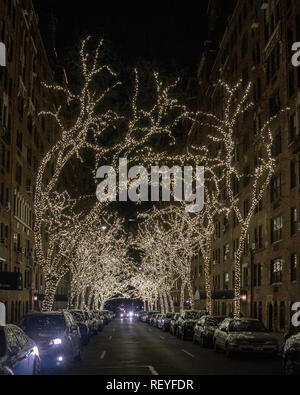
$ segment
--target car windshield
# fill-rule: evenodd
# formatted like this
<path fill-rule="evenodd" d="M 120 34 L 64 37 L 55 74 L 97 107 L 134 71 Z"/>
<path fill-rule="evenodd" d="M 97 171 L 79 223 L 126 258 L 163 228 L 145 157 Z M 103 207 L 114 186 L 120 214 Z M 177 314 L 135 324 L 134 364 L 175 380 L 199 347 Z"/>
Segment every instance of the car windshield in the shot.
<path fill-rule="evenodd" d="M 266 332 L 267 330 L 263 324 L 261 322 L 252 320 L 235 320 L 237 321 L 232 321 L 229 326 L 229 331 L 232 332 Z"/>
<path fill-rule="evenodd" d="M 6 343 L 5 342 L 5 336 L 3 328 L 0 328 L 0 357 L 4 356 L 5 354 Z"/>
<path fill-rule="evenodd" d="M 35 331 L 40 332 L 49 331 L 60 330 L 64 330 L 66 326 L 64 317 L 61 313 L 61 315 L 41 315 L 33 316 L 29 319 L 26 320 L 26 330 L 29 331 Z"/>
<path fill-rule="evenodd" d="M 185 313 L 184 318 L 187 319 L 196 319 L 198 318 L 198 314 L 200 313 L 193 311 L 189 311 Z"/>

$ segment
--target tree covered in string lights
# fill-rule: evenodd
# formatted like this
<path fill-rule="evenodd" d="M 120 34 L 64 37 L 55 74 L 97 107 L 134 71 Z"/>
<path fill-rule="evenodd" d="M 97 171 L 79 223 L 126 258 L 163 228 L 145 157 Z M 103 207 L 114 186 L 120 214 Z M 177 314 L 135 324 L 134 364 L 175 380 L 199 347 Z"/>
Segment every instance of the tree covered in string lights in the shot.
<path fill-rule="evenodd" d="M 77 244 L 71 264 L 71 287 L 72 299 L 77 308 L 98 309 L 103 310 L 106 302 L 115 298 L 124 298 L 129 297 L 130 287 L 130 282 L 134 267 L 132 262 L 128 256 L 128 243 L 127 236 L 124 231 L 123 221 L 115 215 L 102 214 L 102 218 L 94 217 L 93 221 L 90 219 L 81 238 Z"/>
<path fill-rule="evenodd" d="M 58 100 L 62 103 L 57 110 L 40 112 L 40 116 L 50 117 L 56 122 L 59 136 L 55 144 L 47 153 L 42 160 L 37 172 L 34 204 L 35 210 L 35 250 L 39 265 L 42 267 L 45 280 L 45 297 L 42 309 L 47 310 L 51 309 L 53 305 L 55 290 L 60 280 L 69 271 L 68 260 L 63 250 L 61 255 L 60 244 L 71 245 L 75 235 L 80 232 L 80 221 L 75 223 L 79 210 L 75 200 L 70 198 L 62 182 L 62 175 L 71 160 L 76 159 L 82 162 L 82 154 L 89 149 L 101 156 L 105 151 L 104 147 L 90 143 L 89 134 L 93 133 L 95 137 L 100 136 L 108 130 L 118 117 L 115 113 L 102 104 L 111 91 L 121 83 L 111 82 L 108 88 L 100 88 L 95 82 L 100 75 L 104 74 L 114 80 L 116 76 L 109 66 L 99 65 L 99 54 L 104 41 L 100 41 L 95 52 L 91 57 L 87 50 L 89 38 L 82 42 L 80 53 L 82 75 L 83 81 L 79 93 L 73 93 L 66 87 L 58 85 L 49 85 L 45 84 L 45 88 L 55 92 L 58 96 Z M 72 111 L 72 120 L 66 120 L 66 113 Z M 63 108 L 68 108 L 64 113 Z M 75 109 L 71 110 L 72 105 Z"/>
<path fill-rule="evenodd" d="M 156 93 L 153 97 L 151 106 L 141 105 L 140 100 L 143 95 L 140 87 L 138 71 L 135 69 L 135 85 L 133 97 L 131 101 L 131 113 L 121 117 L 106 104 L 113 90 L 121 84 L 117 79 L 116 75 L 109 66 L 101 64 L 101 52 L 103 45 L 102 39 L 98 45 L 94 54 L 90 54 L 88 47 L 91 38 L 82 41 L 80 52 L 80 66 L 82 77 L 82 84 L 75 94 L 66 86 L 44 84 L 46 89 L 53 91 L 56 95 L 56 101 L 62 103 L 57 109 L 48 111 L 41 111 L 40 116 L 52 118 L 56 122 L 59 136 L 55 144 L 47 153 L 40 164 L 36 180 L 35 203 L 35 249 L 38 262 L 42 268 L 45 278 L 45 300 L 43 304 L 43 310 L 51 309 L 54 299 L 55 290 L 60 280 L 69 270 L 69 259 L 65 259 L 65 254 L 60 255 L 59 243 L 64 242 L 65 246 L 78 239 L 73 236 L 78 236 L 80 227 L 84 224 L 82 217 L 85 213 L 80 214 L 82 204 L 80 199 L 71 199 L 63 184 L 62 177 L 67 167 L 72 160 L 83 162 L 84 153 L 88 150 L 92 151 L 97 164 L 107 160 L 116 165 L 119 157 L 124 156 L 132 163 L 140 161 L 150 166 L 153 138 L 158 138 L 162 136 L 169 138 L 170 144 L 174 144 L 173 132 L 180 122 L 189 116 L 185 106 L 180 104 L 171 92 L 177 85 L 178 81 L 174 84 L 164 84 L 157 73 L 153 74 Z M 116 132 L 121 122 L 125 123 L 125 134 L 118 143 Z M 96 203 L 92 209 L 90 217 L 102 207 L 103 203 Z M 103 79 L 109 80 L 109 87 L 103 87 Z M 107 135 L 114 144 L 106 146 Z M 81 219 L 74 226 L 71 221 L 75 221 L 77 217 Z M 60 230 L 59 237 L 57 231 L 58 227 Z"/>
<path fill-rule="evenodd" d="M 259 204 L 262 200 L 268 187 L 275 168 L 275 162 L 272 156 L 272 124 L 279 117 L 281 112 L 274 117 L 268 119 L 265 123 L 256 133 L 254 140 L 256 154 L 252 164 L 247 168 L 247 172 L 240 168 L 240 164 L 236 159 L 236 146 L 243 133 L 239 128 L 241 121 L 241 117 L 254 106 L 250 99 L 252 84 L 248 83 L 244 89 L 246 81 L 239 81 L 235 86 L 231 87 L 223 81 L 219 81 L 217 89 L 221 89 L 224 100 L 224 109 L 221 116 L 211 113 L 198 112 L 206 119 L 198 123 L 202 126 L 201 133 L 206 129 L 210 130 L 207 138 L 221 148 L 221 154 L 225 171 L 225 176 L 223 184 L 223 196 L 234 217 L 237 224 L 240 225 L 240 236 L 238 241 L 238 245 L 233 257 L 234 277 L 234 317 L 240 317 L 241 311 L 241 262 L 245 246 L 249 241 L 249 230 L 256 210 Z M 245 185 L 249 185 L 249 198 L 246 205 L 244 203 L 236 192 L 235 184 L 241 180 L 245 181 Z"/>

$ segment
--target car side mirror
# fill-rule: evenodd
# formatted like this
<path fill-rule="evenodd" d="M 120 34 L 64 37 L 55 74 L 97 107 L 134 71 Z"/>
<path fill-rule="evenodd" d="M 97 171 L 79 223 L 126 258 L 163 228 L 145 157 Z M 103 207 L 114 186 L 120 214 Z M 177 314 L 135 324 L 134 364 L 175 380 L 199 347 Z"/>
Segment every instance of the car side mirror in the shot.
<path fill-rule="evenodd" d="M 12 347 L 10 348 L 12 349 L 9 349 L 8 353 L 10 357 L 12 357 L 16 356 L 19 352 L 19 348 L 15 346 L 14 346 Z"/>

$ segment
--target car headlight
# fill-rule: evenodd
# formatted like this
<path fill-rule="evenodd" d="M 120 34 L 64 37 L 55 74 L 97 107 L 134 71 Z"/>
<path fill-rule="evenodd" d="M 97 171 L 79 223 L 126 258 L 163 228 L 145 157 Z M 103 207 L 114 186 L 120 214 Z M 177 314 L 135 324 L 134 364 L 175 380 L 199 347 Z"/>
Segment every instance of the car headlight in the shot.
<path fill-rule="evenodd" d="M 33 352 L 35 356 L 39 357 L 39 351 L 37 346 L 34 346 L 33 348 Z"/>
<path fill-rule="evenodd" d="M 62 344 L 62 340 L 61 338 L 57 338 L 52 340 L 49 342 L 49 345 L 58 345 Z"/>

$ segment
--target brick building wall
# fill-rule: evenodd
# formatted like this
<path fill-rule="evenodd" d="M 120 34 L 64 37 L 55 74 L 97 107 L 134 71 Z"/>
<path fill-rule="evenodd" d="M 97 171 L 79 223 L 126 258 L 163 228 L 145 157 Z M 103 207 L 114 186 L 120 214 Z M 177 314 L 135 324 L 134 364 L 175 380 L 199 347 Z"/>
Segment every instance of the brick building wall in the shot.
<path fill-rule="evenodd" d="M 16 272 L 22 275 L 23 290 L 17 291 L 8 291 L 0 290 L 0 300 L 5 302 L 7 309 L 7 316 L 8 322 L 17 322 L 29 310 L 38 308 L 37 295 L 42 293 L 43 287 L 43 278 L 35 258 L 33 246 L 33 233 L 34 213 L 33 204 L 36 172 L 40 160 L 55 139 L 55 130 L 53 125 L 48 121 L 37 116 L 42 109 L 49 108 L 49 103 L 54 103 L 52 97 L 41 87 L 41 81 L 52 81 L 53 77 L 38 27 L 38 18 L 33 8 L 31 0 L 0 0 L 0 41 L 5 43 L 7 52 L 7 66 L 0 68 L 0 214 L 0 272 Z"/>

